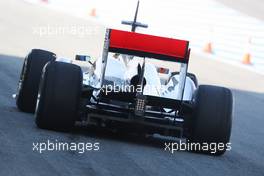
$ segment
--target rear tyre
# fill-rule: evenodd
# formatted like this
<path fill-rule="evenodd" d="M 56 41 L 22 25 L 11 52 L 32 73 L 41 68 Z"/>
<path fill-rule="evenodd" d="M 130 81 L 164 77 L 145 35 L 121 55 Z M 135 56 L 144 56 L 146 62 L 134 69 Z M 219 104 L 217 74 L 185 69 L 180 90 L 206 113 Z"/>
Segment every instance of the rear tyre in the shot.
<path fill-rule="evenodd" d="M 206 85 L 201 85 L 198 89 L 194 100 L 196 105 L 194 111 L 193 121 L 191 127 L 191 134 L 188 140 L 189 144 L 198 144 L 203 147 L 193 149 L 194 152 L 196 152 L 213 155 L 220 155 L 224 154 L 228 147 L 230 149 L 231 147 L 229 142 L 230 138 L 232 122 L 232 107 L 233 105 L 232 94 L 230 90 L 226 88 Z"/>
<path fill-rule="evenodd" d="M 68 131 L 73 127 L 78 115 L 79 110 L 80 106 L 80 102 L 82 86 L 82 72 L 79 66 L 67 63 L 59 62 L 51 62 L 46 65 L 43 71 L 43 74 L 39 90 L 39 98 L 37 102 L 36 113 L 36 123 L 39 128 L 60 131 Z"/>
<path fill-rule="evenodd" d="M 38 89 L 42 70 L 45 64 L 51 61 L 55 61 L 56 57 L 57 56 L 53 53 L 48 51 L 37 49 L 33 49 L 28 55 L 25 59 L 22 69 L 19 82 L 16 102 L 17 106 L 21 111 L 25 112 L 34 113 L 36 104 Z"/>

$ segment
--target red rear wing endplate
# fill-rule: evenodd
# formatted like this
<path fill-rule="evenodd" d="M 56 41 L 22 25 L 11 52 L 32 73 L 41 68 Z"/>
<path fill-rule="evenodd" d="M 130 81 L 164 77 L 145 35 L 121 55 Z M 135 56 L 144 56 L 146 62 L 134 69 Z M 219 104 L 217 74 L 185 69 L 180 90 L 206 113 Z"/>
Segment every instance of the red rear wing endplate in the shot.
<path fill-rule="evenodd" d="M 189 57 L 189 41 L 175 39 L 156 36 L 131 32 L 123 31 L 119 30 L 111 29 L 110 34 L 109 52 L 113 52 L 123 54 L 134 55 L 132 56 L 146 57 L 169 61 L 185 63 L 188 63 Z"/>

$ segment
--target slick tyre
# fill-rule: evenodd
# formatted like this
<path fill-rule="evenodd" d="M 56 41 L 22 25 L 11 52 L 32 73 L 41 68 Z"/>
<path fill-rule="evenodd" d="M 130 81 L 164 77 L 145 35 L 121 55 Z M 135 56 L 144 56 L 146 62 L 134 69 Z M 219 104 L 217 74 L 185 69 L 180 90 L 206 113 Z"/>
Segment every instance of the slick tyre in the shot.
<path fill-rule="evenodd" d="M 206 85 L 199 86 L 194 99 L 195 105 L 193 120 L 191 127 L 191 134 L 188 140 L 189 144 L 198 144 L 201 146 L 193 150 L 193 151 L 206 154 L 215 155 L 221 155 L 225 153 L 225 151 L 231 147 L 229 142 L 230 138 L 232 123 L 232 111 L 233 101 L 232 94 L 230 90 L 226 88 Z"/>
<path fill-rule="evenodd" d="M 80 101 L 82 89 L 82 72 L 79 66 L 67 63 L 59 62 L 49 62 L 45 67 L 42 74 L 43 74 L 39 90 L 39 98 L 37 102 L 37 106 L 35 115 L 36 117 L 36 123 L 39 128 L 60 131 L 67 131 L 71 129 L 74 125 L 79 111 L 80 105 Z"/>
<path fill-rule="evenodd" d="M 18 109 L 24 112 L 34 113 L 35 110 L 38 91 L 40 79 L 42 71 L 43 68 L 45 64 L 51 61 L 55 61 L 56 57 L 57 56 L 53 53 L 48 51 L 37 49 L 33 49 L 28 55 L 25 59 L 24 62 L 21 73 L 19 82 L 17 95 L 16 102 Z"/>

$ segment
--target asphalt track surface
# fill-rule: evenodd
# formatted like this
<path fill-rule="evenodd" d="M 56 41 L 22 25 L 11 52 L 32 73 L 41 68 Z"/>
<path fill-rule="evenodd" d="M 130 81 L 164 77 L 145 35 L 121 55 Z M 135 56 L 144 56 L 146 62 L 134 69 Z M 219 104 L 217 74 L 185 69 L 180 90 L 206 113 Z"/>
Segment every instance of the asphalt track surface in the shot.
<path fill-rule="evenodd" d="M 255 175 L 264 176 L 264 152 L 263 147 L 264 125 L 264 77 L 255 73 L 222 63 L 215 60 L 210 60 L 197 55 L 191 56 L 190 70 L 197 74 L 200 83 L 212 84 L 225 86 L 232 89 L 235 101 L 232 135 L 231 139 L 232 145 L 232 150 L 221 157 L 214 157 L 186 152 L 177 152 L 173 154 L 164 151 L 164 140 L 155 138 L 148 139 L 137 137 L 128 137 L 94 129 L 77 128 L 71 133 L 62 133 L 37 129 L 34 120 L 34 116 L 30 114 L 19 112 L 11 95 L 15 93 L 24 55 L 32 48 L 41 48 L 48 49 L 71 58 L 77 53 L 91 53 L 95 56 L 100 54 L 101 45 L 103 38 L 104 28 L 91 22 L 76 18 L 60 13 L 14 0 L 5 1 L 1 0 L 0 5 L 0 84 L 0 176 L 66 175 L 92 176 L 101 175 L 125 176 L 148 175 L 164 176 L 175 175 L 214 175 L 218 176 L 227 175 Z M 68 142 L 100 142 L 100 150 L 87 152 L 83 154 L 67 151 L 56 152 L 48 151 L 41 154 L 32 150 L 34 142 L 48 141 L 46 140 Z M 49 36 L 40 37 L 33 33 L 33 26 L 46 26 L 47 24 L 54 25 L 84 24 L 96 29 L 96 33 L 80 38 L 73 35 Z"/>

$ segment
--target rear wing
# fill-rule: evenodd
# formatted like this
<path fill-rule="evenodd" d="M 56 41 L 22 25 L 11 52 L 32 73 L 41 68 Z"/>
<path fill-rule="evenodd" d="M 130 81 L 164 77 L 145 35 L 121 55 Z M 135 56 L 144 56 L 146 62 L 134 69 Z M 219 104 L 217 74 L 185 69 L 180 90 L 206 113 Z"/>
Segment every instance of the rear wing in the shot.
<path fill-rule="evenodd" d="M 182 100 L 183 96 L 189 59 L 190 53 L 189 45 L 189 41 L 175 39 L 144 34 L 134 33 L 136 32 L 130 32 L 113 29 L 107 29 L 105 37 L 103 53 L 102 58 L 102 66 L 100 82 L 100 85 L 102 88 L 104 80 L 106 67 L 107 63 L 108 53 L 111 52 L 130 55 L 135 56 L 153 58 L 166 61 L 177 62 L 181 63 L 179 75 L 179 90 L 177 94 L 177 98 Z"/>
<path fill-rule="evenodd" d="M 152 58 L 174 62 L 188 63 L 189 57 L 189 41 L 175 39 L 169 38 L 150 35 L 124 31 L 112 29 L 109 29 L 109 46 L 108 51 L 122 54 L 126 54 L 135 56 Z"/>

